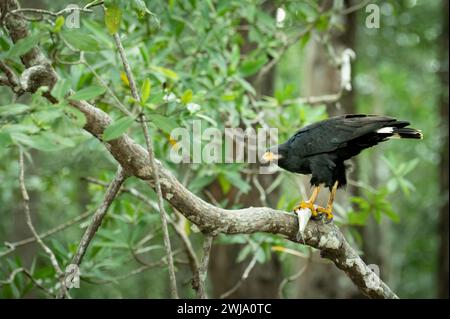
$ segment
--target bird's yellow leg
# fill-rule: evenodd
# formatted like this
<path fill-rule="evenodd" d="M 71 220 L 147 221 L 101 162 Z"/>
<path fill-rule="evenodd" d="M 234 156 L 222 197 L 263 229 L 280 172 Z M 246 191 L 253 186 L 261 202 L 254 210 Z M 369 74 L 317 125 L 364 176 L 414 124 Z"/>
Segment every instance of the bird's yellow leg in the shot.
<path fill-rule="evenodd" d="M 312 214 L 313 217 L 317 216 L 317 212 L 315 208 L 314 209 L 314 204 L 317 199 L 320 189 L 320 187 L 319 186 L 315 186 L 312 194 L 308 201 L 304 201 L 302 200 L 299 204 L 294 207 L 294 212 L 300 209 L 305 209 L 307 208 L 311 210 Z"/>
<path fill-rule="evenodd" d="M 328 200 L 327 207 L 325 208 L 321 207 L 317 207 L 317 212 L 324 213 L 325 213 L 328 220 L 329 220 L 333 219 L 333 215 L 332 210 L 333 204 L 338 186 L 338 182 L 336 181 L 334 184 L 330 193 L 330 196 Z"/>

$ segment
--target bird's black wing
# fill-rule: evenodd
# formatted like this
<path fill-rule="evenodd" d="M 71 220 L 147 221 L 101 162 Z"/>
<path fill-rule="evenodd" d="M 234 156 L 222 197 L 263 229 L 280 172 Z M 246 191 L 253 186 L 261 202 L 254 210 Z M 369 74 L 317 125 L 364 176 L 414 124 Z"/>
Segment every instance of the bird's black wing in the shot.
<path fill-rule="evenodd" d="M 410 124 L 405 121 L 398 121 L 394 118 L 383 116 L 358 114 L 333 117 L 328 119 L 305 127 L 296 132 L 288 141 L 291 150 L 299 156 L 304 157 L 310 156 L 322 153 L 329 153 L 341 148 L 345 148 L 349 143 L 370 133 L 374 133 L 381 128 L 390 126 L 403 127 Z"/>

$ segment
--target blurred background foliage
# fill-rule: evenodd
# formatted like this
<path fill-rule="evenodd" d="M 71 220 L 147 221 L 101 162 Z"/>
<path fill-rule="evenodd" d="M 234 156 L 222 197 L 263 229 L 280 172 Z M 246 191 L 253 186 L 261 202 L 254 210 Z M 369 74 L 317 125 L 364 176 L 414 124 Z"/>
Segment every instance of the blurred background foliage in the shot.
<path fill-rule="evenodd" d="M 62 78 L 53 94 L 63 94 L 69 88 L 88 98 L 117 121 L 125 116 L 117 107 L 120 101 L 129 110 L 134 103 L 109 31 L 119 30 L 139 88 L 147 98 L 141 106 L 149 119 L 157 157 L 193 192 L 214 204 L 229 208 L 267 205 L 288 211 L 309 192 L 308 178 L 282 172 L 265 176 L 255 175 L 255 166 L 247 164 L 176 164 L 170 161 L 168 152 L 178 144 L 169 134 L 174 127 L 191 127 L 194 120 L 201 120 L 202 129 L 234 127 L 278 127 L 280 140 L 284 140 L 300 127 L 336 114 L 357 112 L 383 114 L 407 120 L 425 133 L 423 141 L 392 141 L 366 151 L 355 161 L 348 192 L 339 191 L 335 220 L 368 264 L 376 264 L 384 281 L 402 298 L 428 298 L 448 296 L 448 203 L 448 187 L 441 181 L 448 170 L 447 130 L 443 115 L 448 113 L 448 17 L 444 13 L 444 1 L 431 0 L 373 1 L 380 10 L 380 28 L 366 28 L 366 1 L 235 1 L 231 0 L 185 1 L 110 1 L 104 3 L 121 24 L 106 20 L 101 6 L 80 15 L 80 28 L 68 28 L 62 19 L 49 16 L 31 23 L 30 29 Z M 54 271 L 47 257 L 36 244 L 16 244 L 31 235 L 25 223 L 18 182 L 18 147 L 26 151 L 26 182 L 31 198 L 32 217 L 38 232 L 42 233 L 68 222 L 68 227 L 44 238 L 63 266 L 69 263 L 91 214 L 102 200 L 106 184 L 114 177 L 116 162 L 100 142 L 81 130 L 84 119 L 62 103 L 56 107 L 36 94 L 15 99 L 9 90 L 0 86 L 0 280 L 6 280 L 15 269 L 23 266 L 44 287 L 55 290 Z M 168 274 L 163 262 L 164 252 L 155 195 L 134 177 L 123 186 L 145 194 L 146 202 L 125 191 L 114 201 L 81 266 L 81 288 L 70 291 L 74 297 L 168 297 Z M 269 234 L 218 236 L 213 249 L 208 281 L 209 296 L 254 297 L 321 298 L 331 297 L 348 298 L 361 296 L 344 275 L 320 259 L 318 252 Z M 180 237 L 170 228 L 181 297 L 195 296 L 190 284 L 191 273 Z M 48 297 L 25 276 L 17 275 L 11 282 L 0 284 L 1 298 Z M 352 67 L 352 92 L 341 91 L 339 72 L 341 52 L 350 47 L 356 54 Z M 167 206 L 167 210 L 200 255 L 203 236 L 186 220 Z M 23 69 L 3 28 L 0 34 L 1 58 L 19 72 Z M 74 1 L 40 1 L 21 1 L 22 6 L 57 11 Z M 321 96 L 338 93 L 338 98 L 328 103 L 310 103 L 298 97 Z M 138 124 L 125 127 L 135 140 L 145 145 Z M 249 277 L 241 279 L 247 269 Z M 229 292 L 240 280 L 240 286 Z"/>

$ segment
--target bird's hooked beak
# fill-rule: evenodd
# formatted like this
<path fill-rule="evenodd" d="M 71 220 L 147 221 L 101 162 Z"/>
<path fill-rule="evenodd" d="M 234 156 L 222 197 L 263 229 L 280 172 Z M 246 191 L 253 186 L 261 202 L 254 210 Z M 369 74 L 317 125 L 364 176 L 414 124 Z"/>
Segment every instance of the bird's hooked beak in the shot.
<path fill-rule="evenodd" d="M 264 153 L 261 159 L 261 162 L 264 163 L 269 163 L 277 160 L 283 157 L 279 154 L 273 153 L 272 151 L 268 151 Z"/>

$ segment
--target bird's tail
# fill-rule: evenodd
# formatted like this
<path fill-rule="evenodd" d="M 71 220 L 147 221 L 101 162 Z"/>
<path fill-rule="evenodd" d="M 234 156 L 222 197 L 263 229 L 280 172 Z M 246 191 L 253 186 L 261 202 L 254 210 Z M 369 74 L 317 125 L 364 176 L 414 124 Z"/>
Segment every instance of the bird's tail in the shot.
<path fill-rule="evenodd" d="M 421 131 L 413 128 L 398 128 L 400 129 L 395 129 L 391 138 L 400 138 L 419 139 L 423 139 L 423 135 Z"/>
<path fill-rule="evenodd" d="M 411 139 L 422 139 L 423 137 L 421 130 L 405 127 L 383 127 L 377 131 L 377 133 L 382 135 L 386 135 L 387 138 L 392 139 L 404 139 L 402 138 Z"/>

